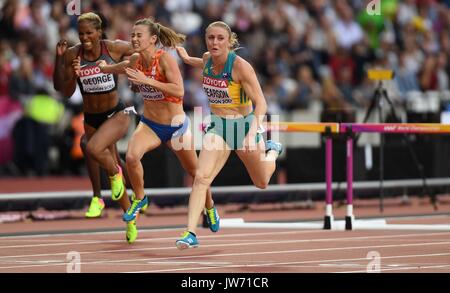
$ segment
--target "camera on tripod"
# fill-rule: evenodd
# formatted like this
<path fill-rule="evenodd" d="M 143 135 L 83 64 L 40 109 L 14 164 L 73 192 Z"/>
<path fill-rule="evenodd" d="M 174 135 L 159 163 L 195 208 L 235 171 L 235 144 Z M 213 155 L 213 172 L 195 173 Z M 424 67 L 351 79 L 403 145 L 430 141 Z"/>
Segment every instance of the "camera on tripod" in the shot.
<path fill-rule="evenodd" d="M 394 77 L 394 71 L 387 69 L 370 69 L 367 71 L 368 77 L 371 80 L 377 81 L 390 80 L 392 80 Z"/>
<path fill-rule="evenodd" d="M 369 79 L 378 82 L 376 87 L 369 107 L 364 118 L 363 123 L 367 122 L 373 111 L 378 110 L 378 115 L 379 123 L 384 123 L 383 106 L 383 100 L 387 102 L 389 106 L 391 115 L 395 123 L 400 123 L 401 121 L 395 110 L 395 106 L 388 96 L 386 89 L 383 88 L 383 81 L 393 80 L 394 76 L 394 71 L 387 69 L 375 68 L 377 69 L 368 69 L 367 74 Z M 404 143 L 407 147 L 418 172 L 422 178 L 423 184 L 423 195 L 428 194 L 435 209 L 437 209 L 436 202 L 436 198 L 434 194 L 428 192 L 428 188 L 423 165 L 419 160 L 408 138 L 407 134 L 403 134 L 402 138 Z M 380 211 L 383 212 L 384 206 L 383 202 L 384 194 L 383 189 L 384 167 L 384 143 L 385 141 L 384 136 L 381 132 L 380 136 L 379 159 L 380 190 Z M 355 140 L 355 143 L 358 139 L 358 135 Z"/>

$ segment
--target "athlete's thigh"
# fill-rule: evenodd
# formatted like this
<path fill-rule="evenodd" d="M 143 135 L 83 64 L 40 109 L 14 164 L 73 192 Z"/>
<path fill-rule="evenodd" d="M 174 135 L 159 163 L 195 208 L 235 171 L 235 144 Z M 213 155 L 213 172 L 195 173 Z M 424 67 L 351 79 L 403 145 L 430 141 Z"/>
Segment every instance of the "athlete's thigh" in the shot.
<path fill-rule="evenodd" d="M 263 178 L 265 175 L 265 170 L 266 158 L 264 148 L 264 142 L 262 139 L 258 144 L 256 150 L 248 151 L 240 150 L 236 150 L 236 153 L 243 163 L 253 181 L 257 179 Z"/>
<path fill-rule="evenodd" d="M 203 139 L 203 146 L 199 156 L 198 168 L 197 172 L 204 176 L 213 180 L 224 166 L 231 152 L 231 150 L 225 143 L 223 139 L 219 136 L 211 133 L 207 133 Z"/>
<path fill-rule="evenodd" d="M 96 130 L 96 129 L 92 127 L 85 123 L 84 122 L 84 126 L 85 134 L 83 135 L 85 142 L 84 142 L 86 146 L 89 141 L 94 134 Z M 89 162 L 87 163 L 94 165 L 92 166 L 97 166 L 99 165 L 97 161 L 93 159 L 89 152 L 84 152 L 85 159 Z"/>
<path fill-rule="evenodd" d="M 84 122 L 84 127 L 85 133 L 86 143 L 89 142 L 97 130 L 91 126 L 85 123 Z"/>
<path fill-rule="evenodd" d="M 128 146 L 127 155 L 139 156 L 140 157 L 147 152 L 153 150 L 161 144 L 161 141 L 154 131 L 144 124 L 145 123 L 140 122 L 136 128 L 132 136 L 129 141 Z"/>
<path fill-rule="evenodd" d="M 195 175 L 195 170 L 197 169 L 198 159 L 197 154 L 195 150 L 194 145 L 192 142 L 192 135 L 189 130 L 180 137 L 175 138 L 167 142 L 167 146 L 175 153 L 185 171 L 186 171 L 192 175 Z"/>
<path fill-rule="evenodd" d="M 109 146 L 114 144 L 123 137 L 124 137 L 127 132 L 129 128 L 130 120 L 131 120 L 129 116 L 122 111 L 117 113 L 110 118 L 105 121 L 97 130 L 91 139 L 90 143 L 101 149 L 104 149 Z"/>

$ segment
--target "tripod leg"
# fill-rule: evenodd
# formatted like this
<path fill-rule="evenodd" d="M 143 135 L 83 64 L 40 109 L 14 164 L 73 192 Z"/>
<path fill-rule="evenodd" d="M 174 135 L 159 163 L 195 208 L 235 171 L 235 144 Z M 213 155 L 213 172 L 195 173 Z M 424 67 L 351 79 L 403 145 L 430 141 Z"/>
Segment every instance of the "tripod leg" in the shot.
<path fill-rule="evenodd" d="M 375 90 L 370 103 L 369 107 L 366 112 L 362 123 L 366 123 L 372 114 L 374 109 L 378 108 L 379 112 L 379 122 L 382 123 L 382 110 L 380 104 L 382 84 L 380 82 Z M 380 145 L 380 150 L 379 154 L 380 162 L 379 168 L 380 176 L 380 188 L 379 186 L 380 194 L 380 212 L 382 213 L 384 209 L 383 198 L 383 164 L 384 166 L 383 157 L 384 157 L 383 150 L 384 141 L 383 140 L 383 134 L 380 134 L 381 138 Z M 356 146 L 361 133 L 356 133 L 354 140 Z"/>
<path fill-rule="evenodd" d="M 422 179 L 423 187 L 423 196 L 429 195 L 430 201 L 433 206 L 434 210 L 438 210 L 436 195 L 429 191 L 425 174 L 423 164 L 421 164 L 413 148 L 412 147 L 407 134 L 405 132 L 402 136 L 403 143 L 407 145 L 408 150 L 419 173 Z M 401 122 L 396 113 L 394 106 L 392 102 L 388 97 L 386 90 L 383 90 L 383 96 L 389 104 L 391 110 L 391 114 L 395 121 L 396 122 Z"/>
<path fill-rule="evenodd" d="M 374 109 L 377 107 L 380 96 L 379 89 L 377 88 L 374 93 L 371 100 L 369 107 L 366 112 L 363 120 L 362 123 L 366 123 L 372 114 Z M 362 133 L 357 133 L 354 140 L 355 142 L 356 145 L 358 141 L 361 134 Z"/>

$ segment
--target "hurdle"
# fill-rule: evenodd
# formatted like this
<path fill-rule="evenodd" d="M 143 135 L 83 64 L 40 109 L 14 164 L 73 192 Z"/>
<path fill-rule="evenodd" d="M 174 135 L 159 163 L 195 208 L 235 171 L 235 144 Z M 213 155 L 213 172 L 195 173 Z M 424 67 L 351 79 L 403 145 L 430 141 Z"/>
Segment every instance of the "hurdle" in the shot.
<path fill-rule="evenodd" d="M 353 201 L 353 151 L 354 133 L 377 133 L 420 134 L 450 134 L 450 124 L 428 123 L 341 123 L 340 128 L 340 132 L 346 134 L 346 171 L 347 191 L 346 195 L 347 205 L 345 221 L 345 230 L 352 230 L 354 226 Z"/>
<path fill-rule="evenodd" d="M 333 199 L 332 190 L 332 134 L 339 133 L 340 130 L 339 123 L 331 123 L 321 122 L 313 123 L 291 122 L 275 122 L 271 121 L 263 125 L 268 131 L 287 132 L 308 132 L 321 133 L 325 134 L 325 171 L 326 193 L 325 199 L 326 203 L 324 221 L 323 229 L 331 230 L 334 219 L 332 208 Z"/>

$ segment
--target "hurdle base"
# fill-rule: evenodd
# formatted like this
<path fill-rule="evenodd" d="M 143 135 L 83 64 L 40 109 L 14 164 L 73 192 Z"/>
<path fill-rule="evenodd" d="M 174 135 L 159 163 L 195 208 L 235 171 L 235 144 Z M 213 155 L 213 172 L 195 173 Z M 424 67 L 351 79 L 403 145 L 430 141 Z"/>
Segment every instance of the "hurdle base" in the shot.
<path fill-rule="evenodd" d="M 345 219 L 345 229 L 348 230 L 353 230 L 354 224 L 354 216 L 346 216 Z"/>
<path fill-rule="evenodd" d="M 326 230 L 331 230 L 332 228 L 332 222 L 334 221 L 334 217 L 332 215 L 328 216 L 328 215 L 324 217 L 324 224 L 323 229 Z"/>

